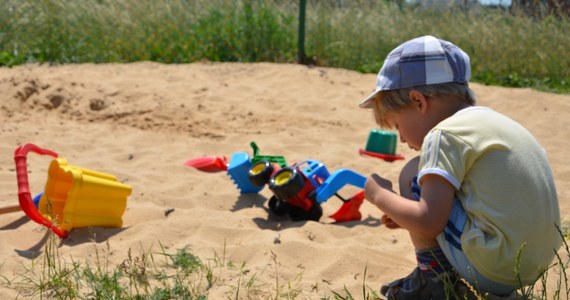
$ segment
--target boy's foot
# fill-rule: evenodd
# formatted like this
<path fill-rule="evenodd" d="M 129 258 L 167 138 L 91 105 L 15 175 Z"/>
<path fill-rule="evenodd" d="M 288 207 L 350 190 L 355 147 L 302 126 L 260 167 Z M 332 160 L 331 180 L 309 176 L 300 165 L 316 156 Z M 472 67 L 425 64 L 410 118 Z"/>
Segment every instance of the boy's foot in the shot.
<path fill-rule="evenodd" d="M 437 275 L 432 278 L 424 274 L 419 268 L 415 268 L 413 272 L 406 277 L 384 285 L 380 288 L 380 292 L 384 299 L 393 300 L 422 299 L 428 300 L 453 299 L 475 299 L 469 289 L 458 289 L 459 286 L 464 285 L 457 275 L 450 272 Z"/>

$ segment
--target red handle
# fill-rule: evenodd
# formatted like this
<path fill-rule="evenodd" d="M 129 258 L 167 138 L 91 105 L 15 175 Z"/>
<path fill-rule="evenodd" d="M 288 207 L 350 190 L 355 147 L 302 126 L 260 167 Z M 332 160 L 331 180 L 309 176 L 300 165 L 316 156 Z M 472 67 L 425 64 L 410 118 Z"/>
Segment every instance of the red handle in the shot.
<path fill-rule="evenodd" d="M 30 193 L 27 168 L 27 153 L 31 151 L 41 155 L 48 155 L 56 158 L 58 157 L 57 153 L 47 149 L 43 149 L 33 144 L 25 144 L 15 149 L 14 158 L 16 165 L 18 188 L 18 194 L 20 206 L 27 216 L 34 221 L 51 229 L 56 234 L 62 238 L 67 237 L 68 233 L 60 229 L 49 220 L 39 213 L 34 203 Z"/>

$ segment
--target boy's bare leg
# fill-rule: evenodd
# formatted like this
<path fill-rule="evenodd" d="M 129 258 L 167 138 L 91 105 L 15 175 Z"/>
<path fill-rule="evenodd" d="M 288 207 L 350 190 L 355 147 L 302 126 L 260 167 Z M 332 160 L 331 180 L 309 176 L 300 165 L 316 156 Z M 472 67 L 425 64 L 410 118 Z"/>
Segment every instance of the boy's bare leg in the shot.
<path fill-rule="evenodd" d="M 408 199 L 415 201 L 412 194 L 411 184 L 413 179 L 418 173 L 419 160 L 421 159 L 417 156 L 410 160 L 403 168 L 400 174 L 399 181 L 400 195 Z M 426 249 L 435 247 L 439 247 L 436 239 L 428 240 L 419 237 L 411 233 L 410 232 L 410 237 L 415 249 Z"/>
<path fill-rule="evenodd" d="M 435 239 L 432 240 L 421 238 L 410 232 L 410 237 L 415 249 L 415 253 L 417 261 L 417 266 L 410 275 L 381 286 L 380 293 L 388 299 L 447 299 L 448 297 L 444 280 L 451 282 L 451 278 L 448 272 L 452 269 L 450 264 Z M 399 180 L 400 194 L 411 201 L 417 201 L 413 194 L 412 185 L 412 181 L 418 172 L 419 157 L 415 157 L 407 163 L 401 171 Z M 399 226 L 386 215 L 382 217 L 383 224 L 386 220 L 386 226 Z"/>

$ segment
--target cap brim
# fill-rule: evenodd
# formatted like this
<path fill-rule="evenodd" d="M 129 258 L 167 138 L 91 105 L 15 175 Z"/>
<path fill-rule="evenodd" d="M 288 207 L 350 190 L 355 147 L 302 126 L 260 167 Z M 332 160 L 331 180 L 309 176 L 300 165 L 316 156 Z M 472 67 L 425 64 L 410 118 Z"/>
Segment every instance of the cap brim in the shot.
<path fill-rule="evenodd" d="M 363 100 L 358 104 L 359 108 L 371 109 L 373 106 L 374 101 L 377 96 L 379 91 L 375 91 Z"/>

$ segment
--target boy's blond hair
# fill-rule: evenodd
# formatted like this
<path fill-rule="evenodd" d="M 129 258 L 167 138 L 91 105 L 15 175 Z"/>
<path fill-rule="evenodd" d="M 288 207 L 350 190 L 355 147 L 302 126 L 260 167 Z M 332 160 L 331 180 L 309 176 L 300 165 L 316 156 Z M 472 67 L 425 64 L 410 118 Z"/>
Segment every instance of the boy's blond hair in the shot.
<path fill-rule="evenodd" d="M 428 100 L 436 97 L 439 98 L 444 98 L 451 97 L 471 106 L 476 104 L 474 92 L 469 88 L 467 84 L 457 83 L 442 83 L 440 84 L 436 84 L 391 90 L 381 91 L 377 94 L 372 107 L 373 107 L 374 115 L 376 122 L 381 128 L 391 128 L 391 125 L 388 119 L 388 115 L 405 107 L 412 103 L 409 98 L 409 94 L 412 90 L 416 90 L 423 94 Z"/>

